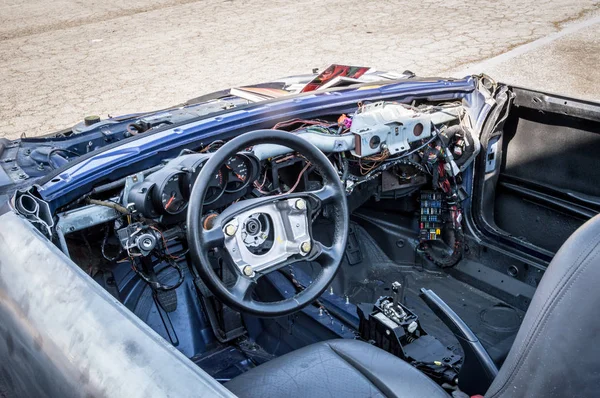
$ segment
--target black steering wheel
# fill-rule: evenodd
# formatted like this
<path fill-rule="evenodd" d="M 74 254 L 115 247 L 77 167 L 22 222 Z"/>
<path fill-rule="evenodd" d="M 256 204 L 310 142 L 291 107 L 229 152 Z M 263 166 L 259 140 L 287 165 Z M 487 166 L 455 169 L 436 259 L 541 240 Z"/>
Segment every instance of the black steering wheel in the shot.
<path fill-rule="evenodd" d="M 308 305 L 320 296 L 331 282 L 340 266 L 348 235 L 349 217 L 345 193 L 337 173 L 333 166 L 323 153 L 311 143 L 291 133 L 278 130 L 258 130 L 235 137 L 217 150 L 204 165 L 192 189 L 187 215 L 188 241 L 191 257 L 201 277 L 211 292 L 225 304 L 236 310 L 262 317 L 275 317 L 293 313 Z M 262 197 L 239 201 L 229 206 L 211 222 L 210 229 L 205 229 L 202 220 L 203 202 L 212 177 L 235 153 L 258 144 L 274 144 L 284 146 L 300 153 L 311 163 L 322 177 L 324 185 L 318 190 Z M 321 271 L 311 284 L 292 297 L 274 302 L 266 302 L 255 300 L 252 293 L 259 278 L 268 273 L 299 261 L 316 261 L 321 267 Z M 334 229 L 331 247 L 313 239 L 312 228 L 313 215 L 325 204 L 331 204 Z M 215 248 L 225 257 L 237 279 L 232 285 L 227 285 L 217 276 L 209 259 L 209 251 Z M 266 253 L 254 253 L 247 243 L 251 234 L 266 233 L 263 224 L 268 224 L 272 245 Z"/>

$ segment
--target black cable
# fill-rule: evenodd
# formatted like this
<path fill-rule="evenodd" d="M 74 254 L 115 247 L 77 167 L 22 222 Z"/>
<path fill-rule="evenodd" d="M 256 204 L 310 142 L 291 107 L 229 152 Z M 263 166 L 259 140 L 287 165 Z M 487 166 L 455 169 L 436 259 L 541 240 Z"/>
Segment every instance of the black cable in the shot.
<path fill-rule="evenodd" d="M 65 149 L 59 148 L 54 148 L 48 152 L 47 158 L 47 162 L 49 166 L 53 169 L 56 169 L 56 166 L 52 163 L 51 156 L 53 154 L 57 152 L 64 152 L 68 154 L 70 154 L 74 156 L 80 156 L 79 154 L 73 151 Z"/>
<path fill-rule="evenodd" d="M 342 185 L 346 190 L 346 182 L 348 177 L 349 171 L 349 163 L 347 158 L 343 152 L 340 156 L 342 157 Z"/>
<path fill-rule="evenodd" d="M 179 287 L 183 282 L 185 277 L 182 268 L 173 260 L 168 257 L 162 260 L 167 261 L 171 267 L 175 268 L 179 275 L 179 279 L 175 284 L 169 285 L 163 284 L 157 281 L 152 281 L 145 273 L 141 271 L 135 266 L 133 268 L 137 275 L 155 290 L 167 291 L 175 289 Z M 134 261 L 133 256 L 130 260 Z"/>
<path fill-rule="evenodd" d="M 103 241 L 101 245 L 101 250 L 103 257 L 107 260 L 112 262 L 117 260 L 120 255 L 123 251 L 122 247 L 120 247 L 120 249 L 118 253 L 113 257 L 108 257 L 110 256 L 106 255 L 105 248 L 106 245 L 108 240 L 109 232 L 110 228 L 108 226 L 105 230 L 105 235 Z"/>

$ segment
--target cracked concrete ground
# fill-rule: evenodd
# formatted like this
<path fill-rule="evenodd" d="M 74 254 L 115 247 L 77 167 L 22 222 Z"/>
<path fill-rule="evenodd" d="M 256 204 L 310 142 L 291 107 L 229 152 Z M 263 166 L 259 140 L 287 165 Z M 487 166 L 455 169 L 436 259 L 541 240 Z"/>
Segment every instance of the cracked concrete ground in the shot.
<path fill-rule="evenodd" d="M 561 34 L 547 42 L 545 38 L 531 43 L 504 54 L 464 68 L 451 74 L 457 76 L 485 72 L 499 81 L 548 92 L 561 94 L 600 102 L 600 72 L 598 68 L 600 64 L 600 12 L 597 16 L 571 25 L 565 30 L 566 34 Z"/>
<path fill-rule="evenodd" d="M 298 0 L 294 2 L 255 0 L 132 0 L 126 3 L 113 0 L 59 0 L 52 2 L 40 0 L 3 0 L 0 4 L 0 137 L 16 138 L 23 133 L 33 136 L 69 127 L 89 114 L 114 115 L 167 107 L 208 92 L 232 86 L 271 80 L 281 76 L 305 73 L 316 67 L 324 67 L 331 63 L 361 64 L 384 70 L 411 70 L 420 75 L 448 75 L 512 50 L 522 45 L 556 33 L 568 25 L 598 14 L 600 2 L 592 0 L 459 1 L 367 0 L 361 2 Z M 502 80 L 521 79 L 531 86 L 549 76 L 564 77 L 569 67 L 587 65 L 587 70 L 596 69 L 600 47 L 598 26 L 555 41 L 561 46 L 550 49 L 539 47 L 534 52 L 513 58 L 507 63 L 496 63 L 487 74 L 500 76 Z M 598 99 L 600 84 L 580 69 L 566 77 L 573 95 L 580 94 Z"/>

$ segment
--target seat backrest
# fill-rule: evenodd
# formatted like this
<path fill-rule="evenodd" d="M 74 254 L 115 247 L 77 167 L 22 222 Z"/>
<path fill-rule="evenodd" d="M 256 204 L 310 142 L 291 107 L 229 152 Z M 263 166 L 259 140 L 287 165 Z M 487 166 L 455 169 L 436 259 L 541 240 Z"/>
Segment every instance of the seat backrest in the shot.
<path fill-rule="evenodd" d="M 600 214 L 587 222 L 565 242 L 552 261 L 541 280 L 508 356 L 485 397 L 506 397 L 591 397 L 600 394 Z"/>

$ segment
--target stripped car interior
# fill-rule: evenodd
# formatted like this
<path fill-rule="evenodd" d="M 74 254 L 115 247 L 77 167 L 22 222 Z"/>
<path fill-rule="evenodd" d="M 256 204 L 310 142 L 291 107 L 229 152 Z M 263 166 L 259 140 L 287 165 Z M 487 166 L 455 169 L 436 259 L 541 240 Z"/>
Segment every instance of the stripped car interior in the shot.
<path fill-rule="evenodd" d="M 347 76 L 324 88 L 322 74 L 211 94 L 162 111 L 104 119 L 90 117 L 73 128 L 42 137 L 0 141 L 0 236 L 0 353 L 11 365 L 0 365 L 0 396 L 158 396 L 333 397 L 341 396 L 464 397 L 480 394 L 491 397 L 593 396 L 599 390 L 598 353 L 593 341 L 600 329 L 597 319 L 600 240 L 600 176 L 600 105 L 497 83 L 485 75 L 454 79 L 417 79 L 412 73 L 386 74 L 351 68 Z"/>

